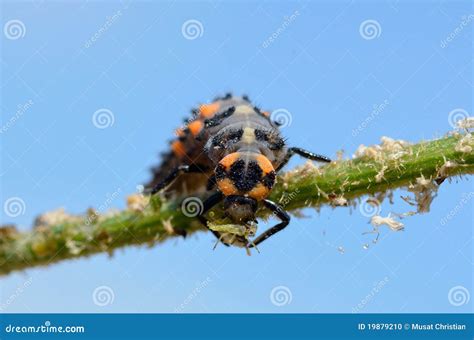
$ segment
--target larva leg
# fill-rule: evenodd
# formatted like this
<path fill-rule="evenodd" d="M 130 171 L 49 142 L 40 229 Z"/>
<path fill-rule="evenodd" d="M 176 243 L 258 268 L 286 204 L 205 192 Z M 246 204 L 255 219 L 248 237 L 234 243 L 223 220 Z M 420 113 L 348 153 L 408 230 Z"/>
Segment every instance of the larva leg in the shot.
<path fill-rule="evenodd" d="M 176 168 L 163 180 L 159 183 L 152 189 L 150 193 L 153 195 L 159 192 L 171 184 L 176 178 L 182 174 L 187 173 L 202 173 L 206 170 L 194 164 L 190 164 L 192 165 L 181 165 Z"/>
<path fill-rule="evenodd" d="M 300 155 L 301 157 L 315 161 L 330 163 L 331 161 L 328 157 L 313 153 L 298 147 L 291 147 L 290 149 L 289 147 L 287 154 L 286 154 L 284 159 L 278 168 L 277 171 L 281 170 L 289 161 L 294 154 Z"/>
<path fill-rule="evenodd" d="M 282 230 L 289 224 L 290 220 L 290 216 L 277 204 L 265 198 L 264 202 L 265 206 L 275 214 L 281 221 L 280 223 L 267 230 L 256 238 L 249 246 L 249 248 L 255 247 L 273 235 Z"/>

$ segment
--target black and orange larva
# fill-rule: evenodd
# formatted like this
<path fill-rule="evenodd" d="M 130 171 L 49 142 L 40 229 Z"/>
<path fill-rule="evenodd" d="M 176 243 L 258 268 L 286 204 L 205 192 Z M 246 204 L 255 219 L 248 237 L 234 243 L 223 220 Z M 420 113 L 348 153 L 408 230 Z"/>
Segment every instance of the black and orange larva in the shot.
<path fill-rule="evenodd" d="M 256 223 L 255 214 L 260 203 L 275 214 L 282 221 L 266 231 L 252 241 L 245 238 L 233 238 L 233 244 L 252 248 L 287 226 L 290 220 L 289 215 L 277 204 L 267 199 L 276 181 L 276 175 L 294 154 L 316 161 L 330 162 L 329 158 L 299 148 L 287 147 L 285 141 L 281 136 L 278 123 L 271 120 L 270 114 L 252 105 L 247 96 L 237 97 L 228 94 L 223 97 L 216 98 L 212 103 L 203 105 L 192 111 L 193 115 L 182 127 L 176 131 L 177 138 L 171 142 L 171 151 L 165 154 L 162 163 L 153 169 L 153 178 L 146 186 L 147 190 L 153 194 L 162 191 L 166 194 L 184 196 L 193 195 L 205 190 L 210 192 L 199 218 L 207 228 L 208 224 L 205 214 L 213 207 L 222 202 L 226 216 L 236 224 L 245 225 Z M 220 240 L 222 236 L 217 232 L 211 230 Z"/>

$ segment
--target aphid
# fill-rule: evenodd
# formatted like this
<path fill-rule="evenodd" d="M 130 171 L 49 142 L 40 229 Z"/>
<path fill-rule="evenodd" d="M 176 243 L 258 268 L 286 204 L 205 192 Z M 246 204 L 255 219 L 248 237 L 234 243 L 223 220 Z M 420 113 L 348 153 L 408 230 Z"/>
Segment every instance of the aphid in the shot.
<path fill-rule="evenodd" d="M 255 222 L 244 225 L 236 224 L 227 224 L 211 222 L 208 222 L 208 226 L 210 230 L 214 231 L 219 233 L 220 235 L 214 247 L 215 250 L 219 242 L 221 242 L 234 245 L 234 246 L 245 247 L 247 250 L 247 254 L 250 255 L 249 246 L 254 243 L 248 238 L 255 236 L 257 229 L 257 225 Z"/>
<path fill-rule="evenodd" d="M 145 186 L 152 195 L 161 191 L 166 195 L 186 196 L 205 191 L 210 194 L 203 204 L 203 208 L 199 218 L 204 225 L 212 231 L 217 238 L 227 245 L 232 244 L 252 248 L 286 227 L 290 221 L 290 216 L 277 204 L 267 198 L 276 182 L 276 175 L 288 162 L 292 156 L 296 154 L 313 161 L 330 162 L 329 158 L 296 147 L 287 147 L 285 140 L 281 136 L 278 123 L 272 121 L 269 114 L 252 105 L 247 96 L 239 97 L 228 95 L 217 98 L 210 104 L 203 105 L 198 109 L 192 111 L 193 115 L 191 119 L 185 121 L 185 125 L 176 131 L 177 138 L 171 142 L 171 152 L 164 155 L 164 159 L 161 165 L 153 169 L 153 179 Z M 257 237 L 253 240 L 249 240 L 250 233 L 240 231 L 232 227 L 231 238 L 222 236 L 223 231 L 215 227 L 211 229 L 205 214 L 215 206 L 223 203 L 225 216 L 233 222 L 227 225 L 237 225 L 246 226 L 243 230 L 251 230 L 256 223 L 256 212 L 260 205 L 273 212 L 280 222 Z"/>

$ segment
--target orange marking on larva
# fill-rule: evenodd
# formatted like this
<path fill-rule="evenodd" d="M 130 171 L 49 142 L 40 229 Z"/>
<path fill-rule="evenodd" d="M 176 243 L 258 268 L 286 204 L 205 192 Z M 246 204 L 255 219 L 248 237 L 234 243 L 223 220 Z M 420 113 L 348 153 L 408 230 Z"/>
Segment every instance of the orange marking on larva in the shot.
<path fill-rule="evenodd" d="M 265 174 L 267 174 L 275 170 L 272 164 L 268 158 L 263 155 L 260 154 L 256 156 L 256 160 L 258 164 Z"/>
<path fill-rule="evenodd" d="M 236 195 L 238 194 L 238 190 L 237 189 L 233 183 L 229 178 L 225 178 L 217 182 L 217 185 L 219 189 L 225 196 Z"/>
<path fill-rule="evenodd" d="M 239 152 L 234 152 L 236 153 L 232 153 L 224 157 L 219 163 L 225 167 L 225 169 L 229 169 L 232 165 L 233 164 L 239 159 L 241 155 Z"/>
<path fill-rule="evenodd" d="M 200 113 L 202 117 L 206 118 L 210 118 L 216 114 L 220 107 L 220 105 L 217 101 L 213 103 L 200 105 Z"/>
<path fill-rule="evenodd" d="M 270 117 L 270 112 L 268 111 L 263 111 L 262 114 L 267 117 Z"/>
<path fill-rule="evenodd" d="M 260 183 L 252 189 L 248 194 L 248 196 L 258 201 L 260 201 L 266 198 L 270 193 L 270 189 L 261 183 Z"/>
<path fill-rule="evenodd" d="M 186 153 L 185 147 L 183 143 L 179 141 L 174 141 L 171 146 L 171 148 L 173 152 L 176 156 L 181 157 L 185 155 Z"/>
<path fill-rule="evenodd" d="M 193 136 L 197 136 L 202 130 L 204 126 L 204 124 L 203 122 L 199 120 L 192 121 L 194 122 L 189 123 L 188 127 Z"/>

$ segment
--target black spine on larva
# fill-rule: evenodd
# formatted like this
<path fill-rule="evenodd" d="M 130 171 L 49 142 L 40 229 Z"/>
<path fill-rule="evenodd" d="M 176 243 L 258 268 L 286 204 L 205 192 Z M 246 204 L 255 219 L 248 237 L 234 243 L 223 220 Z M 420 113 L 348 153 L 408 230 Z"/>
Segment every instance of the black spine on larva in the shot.
<path fill-rule="evenodd" d="M 205 127 L 208 128 L 209 128 L 220 125 L 223 121 L 225 119 L 231 116 L 235 111 L 235 107 L 231 106 L 233 107 L 228 108 L 225 112 L 220 113 L 216 115 L 212 118 L 205 121 Z"/>
<path fill-rule="evenodd" d="M 255 136 L 258 142 L 259 141 L 264 142 L 268 142 L 268 145 L 271 150 L 280 150 L 285 146 L 285 142 L 283 138 L 278 134 L 280 133 L 275 133 L 275 131 L 267 131 L 259 129 L 255 129 Z"/>

